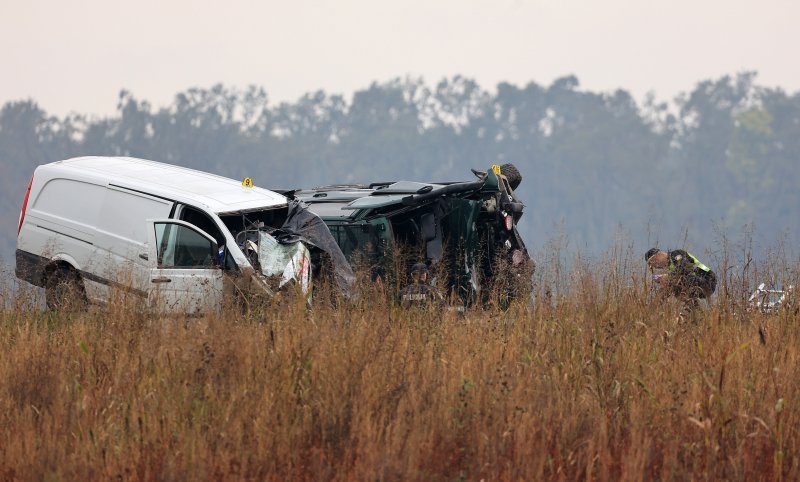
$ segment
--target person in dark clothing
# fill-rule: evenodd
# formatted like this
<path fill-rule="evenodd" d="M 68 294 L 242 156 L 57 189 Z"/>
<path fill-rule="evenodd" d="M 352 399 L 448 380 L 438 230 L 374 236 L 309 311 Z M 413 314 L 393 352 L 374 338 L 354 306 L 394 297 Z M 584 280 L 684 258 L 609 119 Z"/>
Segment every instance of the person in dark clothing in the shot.
<path fill-rule="evenodd" d="M 421 262 L 414 264 L 411 271 L 412 283 L 402 289 L 400 294 L 401 304 L 405 309 L 414 306 L 427 306 L 431 304 L 442 304 L 443 298 L 439 292 L 432 286 L 427 283 L 428 277 L 428 269 L 426 264 Z"/>
<path fill-rule="evenodd" d="M 663 287 L 668 289 L 671 294 L 683 302 L 690 309 L 696 306 L 699 300 L 708 298 L 715 292 L 717 280 L 715 273 L 691 254 L 684 250 L 663 251 L 657 248 L 651 248 L 645 255 L 646 261 L 652 272 L 659 269 L 666 272 L 653 275 L 653 280 Z"/>

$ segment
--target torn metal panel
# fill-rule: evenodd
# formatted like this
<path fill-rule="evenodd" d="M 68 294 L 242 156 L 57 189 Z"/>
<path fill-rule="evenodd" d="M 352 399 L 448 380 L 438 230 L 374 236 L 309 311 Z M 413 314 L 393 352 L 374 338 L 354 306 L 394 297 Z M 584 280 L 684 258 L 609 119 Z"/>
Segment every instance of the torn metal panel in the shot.
<path fill-rule="evenodd" d="M 285 243 L 295 240 L 309 244 L 325 252 L 329 257 L 332 263 L 336 282 L 339 288 L 345 293 L 349 294 L 355 283 L 355 274 L 325 222 L 318 216 L 309 210 L 306 204 L 298 200 L 290 200 L 289 203 L 287 219 L 281 228 L 270 233 L 280 242 Z"/>
<path fill-rule="evenodd" d="M 251 249 L 257 250 L 261 273 L 268 278 L 280 276 L 278 287 L 281 288 L 291 281 L 296 281 L 300 286 L 303 293 L 308 294 L 310 289 L 310 277 L 311 259 L 309 249 L 301 242 L 282 244 L 267 232 L 261 231 L 259 235 L 259 239 L 257 247 L 251 240 Z"/>

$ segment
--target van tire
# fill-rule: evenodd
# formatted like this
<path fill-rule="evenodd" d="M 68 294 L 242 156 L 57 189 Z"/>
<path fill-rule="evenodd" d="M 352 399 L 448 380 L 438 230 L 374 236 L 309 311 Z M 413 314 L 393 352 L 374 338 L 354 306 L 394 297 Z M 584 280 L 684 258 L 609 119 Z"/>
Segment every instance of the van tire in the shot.
<path fill-rule="evenodd" d="M 45 285 L 46 303 L 48 309 L 54 311 L 77 312 L 84 311 L 88 305 L 83 284 L 80 275 L 71 267 L 58 266 L 51 270 L 46 279 Z"/>

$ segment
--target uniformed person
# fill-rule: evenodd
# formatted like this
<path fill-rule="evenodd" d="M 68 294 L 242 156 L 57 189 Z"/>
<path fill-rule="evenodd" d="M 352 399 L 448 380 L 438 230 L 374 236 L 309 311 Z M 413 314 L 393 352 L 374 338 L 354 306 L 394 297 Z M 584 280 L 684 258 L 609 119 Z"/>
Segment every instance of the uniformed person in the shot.
<path fill-rule="evenodd" d="M 411 271 L 412 283 L 402 289 L 400 294 L 401 304 L 404 308 L 415 306 L 428 306 L 431 304 L 441 304 L 443 301 L 441 294 L 432 286 L 428 284 L 428 268 L 424 261 L 413 265 Z"/>
<path fill-rule="evenodd" d="M 651 248 L 645 255 L 646 262 L 652 271 L 660 270 L 665 272 L 653 275 L 653 280 L 663 287 L 668 289 L 671 294 L 683 302 L 686 308 L 691 309 L 697 305 L 698 300 L 708 298 L 715 292 L 717 280 L 715 273 L 691 254 L 684 250 L 663 251 L 657 248 Z"/>

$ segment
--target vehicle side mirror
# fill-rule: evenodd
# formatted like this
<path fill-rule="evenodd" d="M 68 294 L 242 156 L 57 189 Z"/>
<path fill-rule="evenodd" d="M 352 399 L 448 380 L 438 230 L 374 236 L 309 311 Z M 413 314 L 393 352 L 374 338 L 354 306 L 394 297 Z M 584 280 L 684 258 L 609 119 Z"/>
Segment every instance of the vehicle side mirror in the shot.
<path fill-rule="evenodd" d="M 426 213 L 421 216 L 420 221 L 420 230 L 422 238 L 426 243 L 435 239 L 436 239 L 436 222 L 435 217 L 433 213 Z"/>

